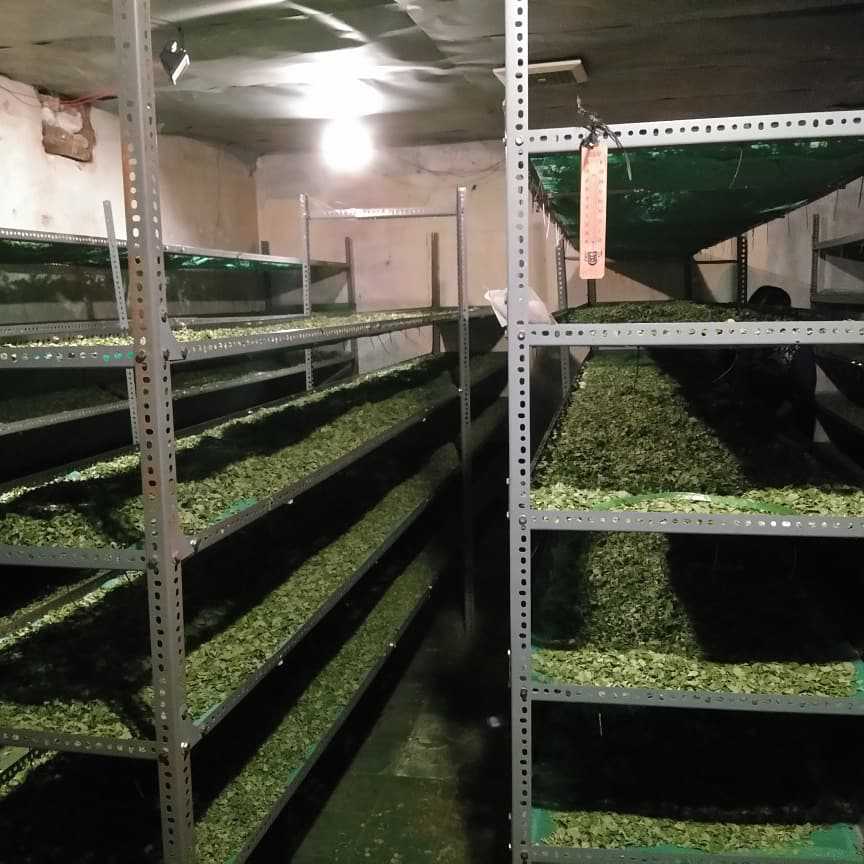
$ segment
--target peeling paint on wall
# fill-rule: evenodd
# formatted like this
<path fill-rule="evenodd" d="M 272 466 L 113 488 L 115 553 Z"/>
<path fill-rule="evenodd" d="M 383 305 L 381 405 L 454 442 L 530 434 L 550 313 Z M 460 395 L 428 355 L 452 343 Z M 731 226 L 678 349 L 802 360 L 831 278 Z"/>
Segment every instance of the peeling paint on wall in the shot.
<path fill-rule="evenodd" d="M 46 153 L 65 157 L 81 162 L 93 162 L 93 149 L 96 139 L 95 132 L 90 119 L 90 105 L 66 105 L 59 98 L 40 94 L 43 146 Z"/>

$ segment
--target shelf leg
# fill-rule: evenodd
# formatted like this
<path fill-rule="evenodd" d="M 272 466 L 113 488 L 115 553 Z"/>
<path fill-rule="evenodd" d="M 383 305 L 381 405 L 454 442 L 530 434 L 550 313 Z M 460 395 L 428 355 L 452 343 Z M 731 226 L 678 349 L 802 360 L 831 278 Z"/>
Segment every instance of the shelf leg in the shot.
<path fill-rule="evenodd" d="M 129 324 L 126 297 L 119 257 L 119 248 L 117 242 L 112 208 L 110 200 L 104 200 L 103 205 L 113 284 L 119 323 L 124 333 L 129 333 Z M 139 442 L 138 433 L 137 406 L 135 394 L 135 378 L 133 369 L 126 369 L 125 373 L 131 430 L 131 438 L 133 447 L 137 447 Z"/>
<path fill-rule="evenodd" d="M 302 293 L 303 315 L 307 317 L 311 316 L 311 231 L 308 196 L 301 193 L 300 200 L 300 211 L 301 215 L 303 244 L 302 249 Z M 304 350 L 305 382 L 307 392 L 314 388 L 312 350 L 308 348 Z"/>
<path fill-rule="evenodd" d="M 347 294 L 348 302 L 352 312 L 356 313 L 357 309 L 357 304 L 355 274 L 355 261 L 353 247 L 353 242 L 351 237 L 345 237 L 345 256 L 347 268 Z M 359 375 L 360 369 L 358 340 L 355 338 L 350 340 L 350 351 L 353 363 L 352 370 L 352 375 Z"/>
<path fill-rule="evenodd" d="M 430 304 L 433 309 L 439 309 L 441 304 L 440 261 L 440 236 L 436 231 L 430 234 L 431 285 L 431 295 Z M 432 324 L 432 354 L 437 356 L 441 351 L 441 333 L 439 324 Z"/>
<path fill-rule="evenodd" d="M 737 237 L 736 244 L 736 302 L 739 307 L 745 307 L 749 299 L 748 284 L 748 240 L 746 234 L 742 234 Z"/>
<path fill-rule="evenodd" d="M 531 674 L 531 533 L 529 520 L 530 502 L 530 368 L 531 354 L 521 322 L 528 321 L 529 244 L 532 203 L 529 196 L 529 155 L 526 147 L 529 128 L 528 81 L 528 0 L 505 0 L 506 84 L 506 209 L 508 284 L 508 338 L 509 533 L 512 805 L 511 809 L 511 855 L 513 864 L 524 864 L 530 857 L 532 790 Z"/>
<path fill-rule="evenodd" d="M 821 235 L 820 216 L 817 212 L 813 217 L 812 224 L 812 238 L 813 246 L 812 250 L 811 267 L 810 295 L 811 305 L 817 296 L 819 287 L 820 263 L 821 252 L 816 247 L 820 240 Z"/>
<path fill-rule="evenodd" d="M 460 186 L 457 190 L 456 214 L 457 228 L 457 281 L 459 316 L 458 344 L 459 360 L 460 426 L 460 445 L 462 496 L 462 550 L 464 594 L 463 609 L 464 625 L 467 633 L 473 633 L 475 622 L 475 561 L 473 525 L 471 433 L 471 382 L 470 359 L 470 329 L 467 260 L 466 201 L 467 189 Z"/>
<path fill-rule="evenodd" d="M 185 696 L 183 596 L 176 497 L 176 468 L 171 373 L 172 342 L 168 323 L 163 259 L 158 157 L 149 0 L 113 0 L 114 22 L 118 69 L 123 171 L 129 262 L 130 329 L 133 342 L 144 508 L 144 523 L 156 739 L 159 747 L 158 763 L 164 861 L 168 864 L 193 864 L 195 855 L 188 721 Z"/>
<path fill-rule="evenodd" d="M 560 234 L 556 247 L 556 272 L 559 310 L 566 310 L 569 303 L 566 264 L 566 257 L 565 238 Z M 560 350 L 562 399 L 567 400 L 571 387 L 571 358 L 569 346 L 563 345 Z"/>

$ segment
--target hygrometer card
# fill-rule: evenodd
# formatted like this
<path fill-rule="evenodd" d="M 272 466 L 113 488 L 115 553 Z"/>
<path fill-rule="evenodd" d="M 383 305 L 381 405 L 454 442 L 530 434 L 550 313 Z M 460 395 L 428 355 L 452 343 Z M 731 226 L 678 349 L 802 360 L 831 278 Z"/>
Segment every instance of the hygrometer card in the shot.
<path fill-rule="evenodd" d="M 608 149 L 606 142 L 601 140 L 592 147 L 581 147 L 580 243 L 580 261 L 579 274 L 581 279 L 594 280 L 603 278 L 605 274 Z"/>

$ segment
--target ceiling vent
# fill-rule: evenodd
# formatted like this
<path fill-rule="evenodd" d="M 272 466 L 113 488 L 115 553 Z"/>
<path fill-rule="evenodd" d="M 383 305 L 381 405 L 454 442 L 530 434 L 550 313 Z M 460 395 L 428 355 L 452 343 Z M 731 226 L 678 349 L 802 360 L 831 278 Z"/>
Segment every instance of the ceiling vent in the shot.
<path fill-rule="evenodd" d="M 583 84 L 589 79 L 584 65 L 581 59 L 529 64 L 528 69 L 530 83 L 535 87 L 545 87 L 572 84 Z M 493 70 L 496 77 L 503 83 L 505 82 L 505 67 L 500 67 Z"/>

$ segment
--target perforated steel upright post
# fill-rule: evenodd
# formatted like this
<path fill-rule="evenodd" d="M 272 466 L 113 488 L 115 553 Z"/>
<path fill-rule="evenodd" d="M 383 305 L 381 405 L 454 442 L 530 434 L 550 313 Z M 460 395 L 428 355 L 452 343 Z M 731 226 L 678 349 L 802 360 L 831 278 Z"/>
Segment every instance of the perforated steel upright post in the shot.
<path fill-rule="evenodd" d="M 303 315 L 307 317 L 311 316 L 311 247 L 309 202 L 307 194 L 300 194 L 300 209 L 303 244 L 302 249 L 302 293 Z M 304 352 L 305 380 L 307 390 L 311 390 L 314 385 L 312 358 L 312 350 L 307 348 Z"/>
<path fill-rule="evenodd" d="M 355 262 L 353 248 L 353 242 L 351 237 L 345 237 L 345 254 L 347 270 L 347 299 L 352 313 L 357 313 L 357 304 L 355 274 Z M 352 375 L 358 375 L 360 367 L 359 362 L 359 353 L 358 340 L 354 338 L 350 340 L 350 350 L 352 358 Z"/>
<path fill-rule="evenodd" d="M 748 240 L 746 234 L 742 234 L 737 237 L 736 242 L 736 302 L 738 306 L 742 307 L 746 305 L 748 301 Z"/>
<path fill-rule="evenodd" d="M 509 521 L 511 708 L 512 807 L 511 812 L 512 862 L 521 864 L 530 858 L 532 745 L 530 689 L 531 675 L 530 638 L 531 616 L 531 533 L 529 525 L 530 495 L 530 349 L 525 329 L 528 319 L 529 226 L 531 211 L 527 138 L 529 117 L 528 104 L 528 0 L 505 0 L 506 74 L 506 219 L 507 232 L 509 493 Z"/>
<path fill-rule="evenodd" d="M 168 326 L 162 245 L 158 155 L 152 57 L 149 0 L 113 0 L 114 21 L 119 77 L 119 105 L 129 264 L 129 319 L 134 351 L 143 498 L 143 520 L 154 693 L 153 706 L 157 747 L 164 861 L 170 864 L 190 864 L 195 858 L 188 721 L 185 697 L 183 603 L 176 493 L 176 467 L 170 361 L 173 342 Z"/>
<path fill-rule="evenodd" d="M 811 302 L 817 296 L 819 289 L 820 263 L 821 253 L 817 246 L 820 240 L 821 229 L 820 220 L 820 216 L 817 212 L 813 217 L 812 222 L 812 247 L 811 270 L 810 293 Z"/>
<path fill-rule="evenodd" d="M 568 292 L 566 262 L 566 241 L 562 234 L 558 239 L 556 247 L 556 270 L 558 297 L 558 309 L 563 312 L 568 306 Z M 571 383 L 570 364 L 570 347 L 562 344 L 561 351 L 561 374 L 562 398 L 566 399 L 569 395 Z"/>
<path fill-rule="evenodd" d="M 456 212 L 457 242 L 457 282 L 459 317 L 458 344 L 459 364 L 460 420 L 460 448 L 462 485 L 463 567 L 464 591 L 463 612 L 465 628 L 469 632 L 473 630 L 475 617 L 474 550 L 472 494 L 471 419 L 470 327 L 468 281 L 466 217 L 466 188 L 461 186 L 457 189 Z"/>

